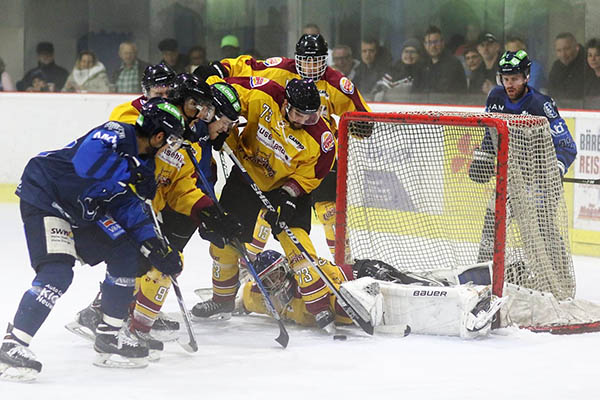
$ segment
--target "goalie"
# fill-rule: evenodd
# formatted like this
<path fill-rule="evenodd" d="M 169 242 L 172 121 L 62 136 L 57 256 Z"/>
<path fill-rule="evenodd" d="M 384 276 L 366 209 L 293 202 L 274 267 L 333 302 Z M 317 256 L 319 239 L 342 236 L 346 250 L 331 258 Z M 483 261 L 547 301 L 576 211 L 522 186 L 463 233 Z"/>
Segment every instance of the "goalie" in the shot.
<path fill-rule="evenodd" d="M 341 290 L 350 295 L 352 302 L 357 302 L 370 312 L 373 324 L 378 332 L 396 332 L 404 334 L 406 326 L 410 326 L 412 333 L 455 336 L 463 338 L 473 338 L 487 335 L 490 330 L 492 318 L 503 303 L 503 299 L 493 297 L 489 286 L 466 284 L 451 286 L 445 281 L 438 281 L 402 272 L 381 261 L 373 260 L 358 260 L 353 267 L 358 274 L 358 280 L 346 281 L 345 276 L 339 267 L 323 259 L 319 259 L 324 271 Z M 272 250 L 259 252 L 254 266 L 274 305 L 282 317 L 304 326 L 317 326 L 331 334 L 335 332 L 334 326 L 322 327 L 312 314 L 307 311 L 298 289 L 298 278 L 292 271 L 284 255 Z M 248 281 L 241 290 L 242 296 L 236 300 L 236 312 L 251 313 L 267 314 L 262 295 L 254 283 Z M 339 306 L 334 296 L 330 296 L 330 309 L 335 311 L 335 325 L 347 325 L 352 323 Z"/>

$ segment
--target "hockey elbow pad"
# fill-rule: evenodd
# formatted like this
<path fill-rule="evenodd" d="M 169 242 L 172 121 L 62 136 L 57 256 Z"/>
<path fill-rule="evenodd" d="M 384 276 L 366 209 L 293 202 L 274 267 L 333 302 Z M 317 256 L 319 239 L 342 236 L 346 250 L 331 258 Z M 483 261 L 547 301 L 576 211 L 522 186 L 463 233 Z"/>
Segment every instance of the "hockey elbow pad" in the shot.
<path fill-rule="evenodd" d="M 473 154 L 473 160 L 469 168 L 469 177 L 472 181 L 483 184 L 489 182 L 490 178 L 494 175 L 495 171 L 495 155 L 476 149 Z"/>

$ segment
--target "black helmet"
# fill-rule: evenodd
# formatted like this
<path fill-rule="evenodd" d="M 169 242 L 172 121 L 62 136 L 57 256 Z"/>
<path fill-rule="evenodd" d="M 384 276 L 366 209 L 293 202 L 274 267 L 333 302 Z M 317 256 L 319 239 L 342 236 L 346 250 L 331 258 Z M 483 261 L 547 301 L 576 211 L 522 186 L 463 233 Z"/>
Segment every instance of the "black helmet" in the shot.
<path fill-rule="evenodd" d="M 211 89 L 213 98 L 213 103 L 217 113 L 224 115 L 232 121 L 237 121 L 241 112 L 241 105 L 238 94 L 234 87 L 224 82 L 219 82 L 211 85 Z"/>
<path fill-rule="evenodd" d="M 173 82 L 176 76 L 176 72 L 166 64 L 162 62 L 155 65 L 150 65 L 145 68 L 141 84 L 144 94 L 147 98 L 149 89 L 154 86 L 170 86 Z"/>
<path fill-rule="evenodd" d="M 288 82 L 285 88 L 285 94 L 286 98 L 290 104 L 292 106 L 302 113 L 313 113 L 318 111 L 320 107 L 320 95 L 315 83 L 312 79 L 293 79 Z"/>
<path fill-rule="evenodd" d="M 161 98 L 154 98 L 149 100 L 143 105 L 139 116 L 136 122 L 138 128 L 145 137 L 151 137 L 160 132 L 164 132 L 168 143 L 173 146 L 178 142 L 180 147 L 183 137 L 185 126 L 184 118 L 178 108 L 174 105 Z"/>
<path fill-rule="evenodd" d="M 297 72 L 303 78 L 309 78 L 316 81 L 320 79 L 327 67 L 328 44 L 320 34 L 313 35 L 303 34 L 296 45 L 295 59 Z"/>
<path fill-rule="evenodd" d="M 187 73 L 184 73 L 177 75 L 168 94 L 167 100 L 175 105 L 182 106 L 185 100 L 190 97 L 199 103 L 208 103 L 212 101 L 211 89 L 207 83 L 201 80 L 197 76 Z"/>
<path fill-rule="evenodd" d="M 512 74 L 523 73 L 525 77 L 528 77 L 529 75 L 531 65 L 531 61 L 529 58 L 527 53 L 523 50 L 518 50 L 520 51 L 514 52 L 508 51 L 503 54 L 498 63 L 498 75 L 508 74 L 506 75 Z"/>

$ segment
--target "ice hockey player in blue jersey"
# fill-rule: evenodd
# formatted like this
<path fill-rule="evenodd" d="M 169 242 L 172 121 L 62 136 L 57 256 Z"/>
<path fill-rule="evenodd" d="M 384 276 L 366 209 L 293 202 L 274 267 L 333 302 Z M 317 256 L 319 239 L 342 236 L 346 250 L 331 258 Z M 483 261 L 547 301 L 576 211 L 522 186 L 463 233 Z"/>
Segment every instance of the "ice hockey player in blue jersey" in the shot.
<path fill-rule="evenodd" d="M 498 68 L 498 78 L 502 86 L 498 86 L 491 90 L 486 101 L 486 112 L 490 112 L 542 116 L 548 119 L 552 133 L 552 137 L 557 157 L 557 165 L 562 177 L 576 157 L 577 151 L 575 143 L 564 120 L 560 115 L 555 102 L 552 98 L 541 93 L 528 85 L 531 62 L 526 52 L 521 50 L 517 52 L 505 52 L 499 61 Z M 494 150 L 491 138 L 488 131 L 485 136 L 480 148 L 475 154 L 475 161 L 487 162 L 488 172 L 490 163 L 493 167 Z M 481 175 L 484 179 L 487 174 Z M 489 180 L 490 174 L 485 181 Z"/>
<path fill-rule="evenodd" d="M 76 257 L 92 266 L 104 261 L 108 267 L 102 285 L 102 321 L 97 328 L 94 349 L 98 354 L 95 365 L 113 367 L 142 367 L 147 365 L 148 347 L 127 329 L 121 329 L 132 299 L 140 251 L 162 272 L 169 275 L 178 274 L 182 268 L 181 256 L 158 237 L 152 219 L 147 213 L 143 198 L 151 199 L 157 190 L 154 175 L 154 155 L 166 144 L 176 149 L 181 145 L 185 122 L 178 109 L 160 97 L 145 103 L 135 125 L 109 121 L 57 151 L 44 152 L 31 159 L 25 168 L 16 193 L 20 198 L 20 207 L 31 263 L 36 273 L 31 288 L 24 293 L 13 321 L 8 328 L 0 349 L 0 379 L 31 380 L 41 371 L 41 364 L 27 347 L 57 301 L 67 290 L 73 279 L 73 268 Z"/>
<path fill-rule="evenodd" d="M 557 159 L 557 167 L 562 178 L 577 156 L 577 148 L 565 121 L 560 115 L 555 102 L 552 98 L 541 93 L 528 85 L 531 62 L 526 52 L 521 50 L 516 52 L 506 51 L 500 59 L 498 65 L 498 86 L 491 90 L 486 101 L 486 112 L 492 112 L 512 114 L 540 116 L 547 118 L 551 129 L 553 143 Z M 469 177 L 474 181 L 480 183 L 487 183 L 495 172 L 495 151 L 490 133 L 486 131 L 480 147 L 475 150 L 473 160 L 469 169 Z M 478 263 L 491 260 L 493 252 L 493 238 L 488 236 L 484 233 L 479 250 Z M 485 214 L 484 232 L 493 232 L 494 212 L 489 206 Z"/>

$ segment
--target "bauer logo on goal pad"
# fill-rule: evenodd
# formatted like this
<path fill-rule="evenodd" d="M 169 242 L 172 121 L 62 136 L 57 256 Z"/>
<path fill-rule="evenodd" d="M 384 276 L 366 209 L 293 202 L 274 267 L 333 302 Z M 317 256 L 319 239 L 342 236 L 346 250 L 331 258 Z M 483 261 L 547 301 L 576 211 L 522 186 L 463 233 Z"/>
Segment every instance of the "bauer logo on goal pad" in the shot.
<path fill-rule="evenodd" d="M 321 146 L 322 150 L 326 153 L 334 149 L 335 147 L 335 140 L 332 133 L 329 131 L 327 131 L 322 134 L 321 139 Z"/>
<path fill-rule="evenodd" d="M 344 76 L 340 80 L 339 84 L 342 91 L 343 92 L 350 95 L 354 93 L 354 85 L 351 80 Z"/>

